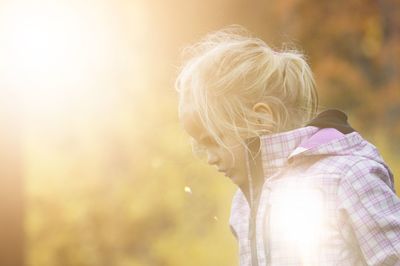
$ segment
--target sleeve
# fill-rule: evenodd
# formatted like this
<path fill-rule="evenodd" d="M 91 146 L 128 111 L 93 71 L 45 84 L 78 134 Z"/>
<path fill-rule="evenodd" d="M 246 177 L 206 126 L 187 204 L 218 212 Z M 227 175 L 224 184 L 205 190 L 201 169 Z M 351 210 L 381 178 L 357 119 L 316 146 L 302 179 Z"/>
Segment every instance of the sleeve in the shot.
<path fill-rule="evenodd" d="M 351 170 L 341 179 L 338 191 L 339 205 L 340 210 L 344 211 L 356 239 L 356 243 L 361 251 L 367 264 L 377 266 L 400 265 L 400 200 L 388 185 L 382 180 L 387 180 L 388 174 L 386 170 L 382 167 L 375 166 L 371 168 L 371 161 L 362 161 L 353 166 Z"/>

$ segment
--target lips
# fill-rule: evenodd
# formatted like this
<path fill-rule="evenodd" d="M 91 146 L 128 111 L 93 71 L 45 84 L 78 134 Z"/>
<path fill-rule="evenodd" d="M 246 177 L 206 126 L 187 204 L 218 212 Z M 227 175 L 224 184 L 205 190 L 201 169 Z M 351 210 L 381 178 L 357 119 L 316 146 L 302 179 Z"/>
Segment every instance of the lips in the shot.
<path fill-rule="evenodd" d="M 218 169 L 218 172 L 224 173 L 225 176 L 229 177 L 229 173 L 228 169 Z"/>

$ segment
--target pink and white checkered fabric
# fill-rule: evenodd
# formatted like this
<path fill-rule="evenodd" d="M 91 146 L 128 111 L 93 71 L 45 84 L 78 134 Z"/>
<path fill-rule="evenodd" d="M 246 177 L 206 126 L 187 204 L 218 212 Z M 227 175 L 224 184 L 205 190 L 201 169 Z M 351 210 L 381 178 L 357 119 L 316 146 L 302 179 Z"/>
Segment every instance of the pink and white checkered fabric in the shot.
<path fill-rule="evenodd" d="M 337 265 L 400 265 L 400 199 L 394 194 L 392 174 L 374 146 L 365 140 L 356 131 L 345 135 L 336 132 L 327 138 L 318 136 L 325 132 L 317 127 L 309 126 L 291 131 L 262 137 L 261 142 L 263 168 L 266 180 L 260 194 L 258 208 L 255 213 L 255 232 L 256 250 L 251 251 L 250 226 L 250 207 L 243 193 L 239 189 L 233 199 L 230 221 L 231 227 L 238 240 L 241 266 L 263 266 L 320 265 L 324 266 Z M 309 195 L 315 192 L 317 196 L 311 201 L 303 200 L 301 195 Z M 312 209 L 307 205 L 318 206 Z"/>

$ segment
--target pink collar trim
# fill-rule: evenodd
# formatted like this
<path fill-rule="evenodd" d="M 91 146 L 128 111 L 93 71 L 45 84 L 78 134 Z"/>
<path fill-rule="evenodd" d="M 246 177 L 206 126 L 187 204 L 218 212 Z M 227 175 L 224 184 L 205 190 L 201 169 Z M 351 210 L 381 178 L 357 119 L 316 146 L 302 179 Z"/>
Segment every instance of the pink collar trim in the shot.
<path fill-rule="evenodd" d="M 324 128 L 319 130 L 313 135 L 309 138 L 302 141 L 298 147 L 289 155 L 289 158 L 304 152 L 307 150 L 314 148 L 321 145 L 343 137 L 345 135 L 344 134 L 334 128 Z"/>

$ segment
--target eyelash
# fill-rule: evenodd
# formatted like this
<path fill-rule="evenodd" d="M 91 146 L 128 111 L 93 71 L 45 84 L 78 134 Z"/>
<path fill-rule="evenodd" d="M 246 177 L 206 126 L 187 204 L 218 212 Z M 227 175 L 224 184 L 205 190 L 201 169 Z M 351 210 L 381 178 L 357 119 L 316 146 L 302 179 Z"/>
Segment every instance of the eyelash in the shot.
<path fill-rule="evenodd" d="M 207 152 L 208 148 L 213 145 L 217 145 L 217 142 L 212 139 L 210 138 L 212 137 L 207 137 L 198 142 L 196 140 L 192 139 L 192 150 L 196 156 L 200 157 L 204 157 L 204 156 Z"/>
<path fill-rule="evenodd" d="M 201 144 L 199 145 L 203 146 L 210 145 L 215 145 L 217 144 L 215 140 L 214 142 L 213 138 L 212 140 L 211 137 L 207 137 L 201 140 Z"/>

